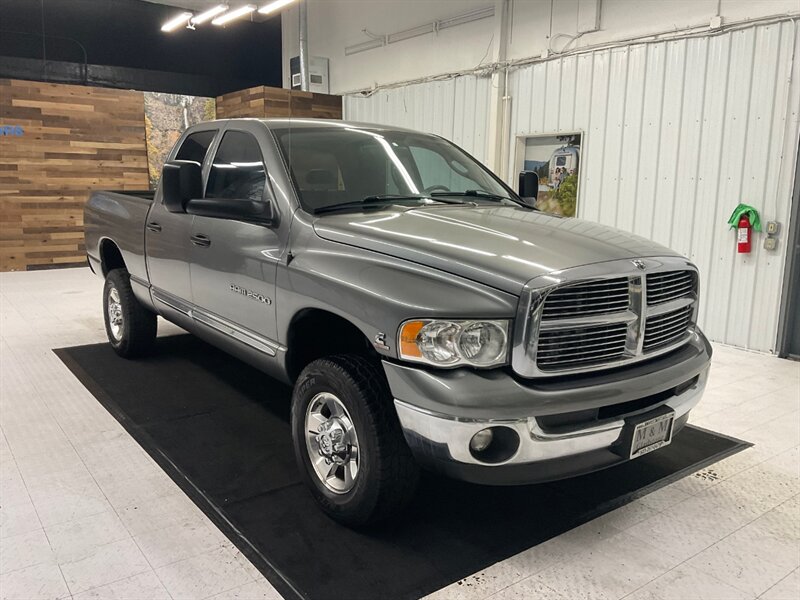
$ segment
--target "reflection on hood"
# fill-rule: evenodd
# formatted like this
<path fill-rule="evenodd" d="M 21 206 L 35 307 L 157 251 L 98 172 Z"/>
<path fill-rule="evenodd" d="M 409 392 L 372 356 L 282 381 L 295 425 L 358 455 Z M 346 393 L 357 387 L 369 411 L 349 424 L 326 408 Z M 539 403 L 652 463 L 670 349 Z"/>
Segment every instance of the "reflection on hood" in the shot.
<path fill-rule="evenodd" d="M 323 238 L 402 258 L 481 282 L 512 293 L 519 293 L 526 282 L 535 277 L 573 267 L 599 262 L 629 258 L 655 256 L 677 256 L 674 251 L 641 237 L 609 227 L 578 219 L 555 217 L 520 207 L 500 206 L 441 206 L 418 208 L 391 206 L 378 211 L 333 214 L 317 218 L 314 224 L 315 231 Z"/>

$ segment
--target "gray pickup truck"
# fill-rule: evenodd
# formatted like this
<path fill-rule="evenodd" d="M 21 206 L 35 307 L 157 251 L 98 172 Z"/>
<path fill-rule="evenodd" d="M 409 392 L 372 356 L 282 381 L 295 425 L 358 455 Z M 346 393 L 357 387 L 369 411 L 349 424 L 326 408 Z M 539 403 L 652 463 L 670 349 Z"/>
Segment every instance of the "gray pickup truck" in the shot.
<path fill-rule="evenodd" d="M 687 421 L 706 384 L 712 348 L 697 326 L 698 272 L 688 260 L 653 242 L 594 223 L 546 215 L 531 206 L 539 185 L 534 173 L 521 173 L 519 195 L 468 154 L 441 137 L 395 128 L 338 121 L 231 119 L 189 127 L 170 153 L 155 195 L 93 192 L 85 212 L 86 247 L 91 270 L 105 278 L 104 313 L 109 342 L 122 357 L 142 356 L 153 345 L 159 315 L 294 387 L 291 424 L 298 469 L 320 506 L 335 519 L 355 527 L 391 517 L 413 497 L 421 466 L 464 480 L 486 484 L 520 484 L 558 479 L 609 467 L 667 445 Z"/>

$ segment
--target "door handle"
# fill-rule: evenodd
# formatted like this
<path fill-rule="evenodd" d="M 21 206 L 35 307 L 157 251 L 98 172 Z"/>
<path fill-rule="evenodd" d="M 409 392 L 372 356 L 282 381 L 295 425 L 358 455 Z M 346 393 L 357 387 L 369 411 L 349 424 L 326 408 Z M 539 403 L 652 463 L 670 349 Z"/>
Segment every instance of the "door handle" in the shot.
<path fill-rule="evenodd" d="M 206 236 L 202 234 L 191 235 L 191 241 L 194 245 L 202 247 L 207 247 L 211 245 L 211 240 Z"/>
<path fill-rule="evenodd" d="M 156 232 L 161 232 L 162 228 L 160 224 L 156 222 L 150 222 L 146 224 L 146 226 L 149 231 Z"/>

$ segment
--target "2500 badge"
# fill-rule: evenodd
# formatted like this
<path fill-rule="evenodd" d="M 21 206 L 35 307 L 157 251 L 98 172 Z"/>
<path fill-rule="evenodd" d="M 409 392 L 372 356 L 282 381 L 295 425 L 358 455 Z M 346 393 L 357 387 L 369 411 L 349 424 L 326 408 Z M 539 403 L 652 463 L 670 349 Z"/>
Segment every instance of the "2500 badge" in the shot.
<path fill-rule="evenodd" d="M 247 297 L 265 304 L 270 305 L 272 301 L 267 297 L 262 294 L 243 288 L 235 284 L 230 284 L 230 291 Z"/>

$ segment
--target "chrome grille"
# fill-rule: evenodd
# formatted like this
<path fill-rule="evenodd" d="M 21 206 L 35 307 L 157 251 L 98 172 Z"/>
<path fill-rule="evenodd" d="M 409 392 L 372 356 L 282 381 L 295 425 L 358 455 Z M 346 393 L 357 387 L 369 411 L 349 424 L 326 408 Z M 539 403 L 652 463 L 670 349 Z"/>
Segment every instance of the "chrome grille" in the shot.
<path fill-rule="evenodd" d="M 526 287 L 524 302 L 520 302 L 511 366 L 523 377 L 543 377 L 585 372 L 629 364 L 667 352 L 689 341 L 696 317 L 698 288 L 697 271 L 689 262 L 678 257 L 657 257 L 632 260 L 618 260 L 572 268 L 532 280 Z"/>
<path fill-rule="evenodd" d="M 643 347 L 645 353 L 662 347 L 670 345 L 682 338 L 685 334 L 689 326 L 692 317 L 693 307 L 689 305 L 674 311 L 648 317 L 645 327 L 645 333 Z"/>
<path fill-rule="evenodd" d="M 609 313 L 627 310 L 629 302 L 629 281 L 627 277 L 595 281 L 566 286 L 551 292 L 548 296 L 542 312 L 542 320 L 559 319 L 574 316 L 584 316 Z"/>
<path fill-rule="evenodd" d="M 619 323 L 570 329 L 544 330 L 540 335 L 537 354 L 537 363 L 540 369 L 547 370 L 582 367 L 606 362 L 623 357 L 627 334 L 627 323 Z"/>
<path fill-rule="evenodd" d="M 656 305 L 687 296 L 695 291 L 695 284 L 696 280 L 694 272 L 683 270 L 655 273 L 647 276 L 647 305 Z"/>

